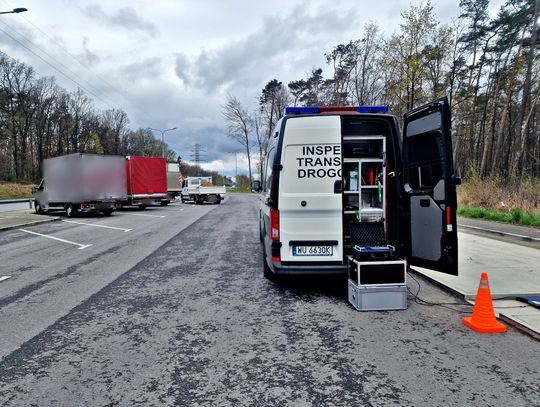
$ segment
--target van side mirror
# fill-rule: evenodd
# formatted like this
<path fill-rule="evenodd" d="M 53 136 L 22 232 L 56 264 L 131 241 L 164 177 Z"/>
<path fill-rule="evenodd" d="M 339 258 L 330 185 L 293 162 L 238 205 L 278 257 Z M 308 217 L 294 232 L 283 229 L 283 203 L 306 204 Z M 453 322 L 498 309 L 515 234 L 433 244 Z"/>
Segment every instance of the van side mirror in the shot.
<path fill-rule="evenodd" d="M 253 180 L 251 186 L 251 191 L 254 192 L 261 192 L 261 184 L 259 180 Z"/>
<path fill-rule="evenodd" d="M 334 193 L 337 194 L 341 194 L 342 192 L 342 180 L 336 180 L 334 183 Z"/>

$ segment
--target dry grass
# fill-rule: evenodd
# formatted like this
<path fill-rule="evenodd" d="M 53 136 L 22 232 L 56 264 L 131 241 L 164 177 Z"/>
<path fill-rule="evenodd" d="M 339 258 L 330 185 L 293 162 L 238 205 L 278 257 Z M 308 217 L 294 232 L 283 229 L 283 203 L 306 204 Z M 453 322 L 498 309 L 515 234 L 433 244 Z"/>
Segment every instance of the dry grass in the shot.
<path fill-rule="evenodd" d="M 458 188 L 458 206 L 464 206 L 491 209 L 506 212 L 510 212 L 520 210 L 524 212 L 540 214 L 540 179 L 535 179 L 531 178 L 520 180 L 504 180 L 500 178 L 493 178 L 488 180 L 484 180 L 477 176 L 472 176 L 463 181 L 462 185 Z"/>
<path fill-rule="evenodd" d="M 0 199 L 7 199 L 26 198 L 31 197 L 31 190 L 34 185 L 32 184 L 28 184 L 10 183 L 0 182 Z"/>

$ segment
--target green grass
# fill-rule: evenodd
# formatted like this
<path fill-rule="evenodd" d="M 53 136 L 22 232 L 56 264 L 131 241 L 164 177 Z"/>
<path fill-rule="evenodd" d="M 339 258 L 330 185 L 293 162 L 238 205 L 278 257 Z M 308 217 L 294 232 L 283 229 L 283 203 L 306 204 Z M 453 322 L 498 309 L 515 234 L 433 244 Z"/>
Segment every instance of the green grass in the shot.
<path fill-rule="evenodd" d="M 504 222 L 529 226 L 540 227 L 540 213 L 525 212 L 520 209 L 514 209 L 510 211 L 505 211 L 469 206 L 460 206 L 457 211 L 457 215 L 472 218 L 479 218 L 488 220 Z"/>
<path fill-rule="evenodd" d="M 251 190 L 248 188 L 231 188 L 227 187 L 226 190 L 228 192 L 234 192 L 247 193 L 251 193 Z"/>

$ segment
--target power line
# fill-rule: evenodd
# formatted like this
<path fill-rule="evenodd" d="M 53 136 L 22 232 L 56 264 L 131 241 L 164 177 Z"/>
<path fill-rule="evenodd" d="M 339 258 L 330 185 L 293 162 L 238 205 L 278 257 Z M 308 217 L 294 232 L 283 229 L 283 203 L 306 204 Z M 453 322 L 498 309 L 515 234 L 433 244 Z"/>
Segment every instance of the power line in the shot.
<path fill-rule="evenodd" d="M 24 39 L 31 45 L 36 48 L 55 62 L 60 65 L 72 74 L 76 79 L 66 73 L 39 55 L 33 50 L 4 30 L 0 29 L 4 33 L 19 44 L 36 56 L 41 60 L 85 91 L 90 94 L 113 110 L 115 107 L 101 96 L 92 90 L 88 89 L 93 86 L 89 81 L 83 78 L 59 60 L 37 45 L 31 40 L 8 24 L 2 21 L 4 25 Z M 108 88 L 117 94 L 125 101 L 126 95 L 117 90 L 115 87 L 102 77 L 91 70 L 82 62 L 59 44 L 57 40 L 53 38 L 40 28 L 28 19 L 23 16 L 23 19 L 48 38 L 62 51 L 76 61 L 86 70 L 92 75 L 95 76 L 108 86 Z M 134 105 L 131 109 L 137 111 L 138 115 L 145 121 L 150 122 L 149 117 L 141 110 Z M 85 88 L 79 81 L 83 81 L 87 84 Z"/>
<path fill-rule="evenodd" d="M 0 31 L 1 31 L 6 35 L 37 57 L 53 69 L 61 74 L 66 78 L 74 83 L 79 87 L 88 93 L 92 95 L 110 108 L 114 108 L 109 103 L 104 100 L 99 96 L 92 91 L 86 88 L 76 80 L 71 77 L 59 68 L 55 66 L 26 45 L 8 32 L 4 30 L 4 29 L 0 27 Z"/>
<path fill-rule="evenodd" d="M 52 37 L 39 27 L 30 20 L 24 16 L 21 16 L 24 20 L 46 37 L 52 42 L 62 51 L 69 56 L 74 60 L 79 63 L 79 65 L 89 72 L 90 74 L 95 76 L 104 83 L 112 90 L 118 95 L 125 99 L 126 95 L 122 93 L 113 85 L 100 75 L 93 71 L 84 63 L 78 58 L 67 50 L 56 38 Z M 9 7 L 9 3 L 7 3 Z"/>
<path fill-rule="evenodd" d="M 206 150 L 204 150 L 202 145 L 198 144 L 195 144 L 191 150 L 192 154 L 190 155 L 195 163 L 195 165 L 199 166 L 201 162 L 206 162 Z"/>

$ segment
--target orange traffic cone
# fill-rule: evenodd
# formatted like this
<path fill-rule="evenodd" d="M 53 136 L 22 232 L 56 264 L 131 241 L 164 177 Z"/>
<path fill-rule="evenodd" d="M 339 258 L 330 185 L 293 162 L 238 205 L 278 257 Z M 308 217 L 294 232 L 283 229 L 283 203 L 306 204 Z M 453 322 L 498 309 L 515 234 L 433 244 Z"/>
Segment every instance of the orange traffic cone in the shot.
<path fill-rule="evenodd" d="M 491 294 L 489 286 L 488 276 L 486 272 L 482 273 L 474 307 L 472 317 L 466 317 L 462 320 L 464 324 L 475 331 L 481 333 L 500 333 L 506 331 L 506 326 L 496 320 Z"/>

